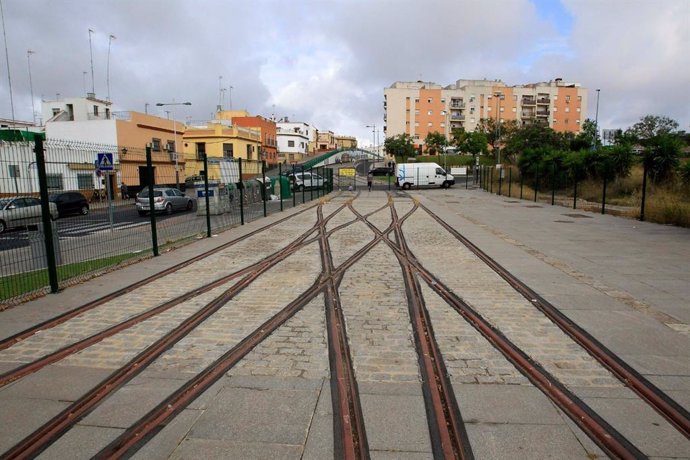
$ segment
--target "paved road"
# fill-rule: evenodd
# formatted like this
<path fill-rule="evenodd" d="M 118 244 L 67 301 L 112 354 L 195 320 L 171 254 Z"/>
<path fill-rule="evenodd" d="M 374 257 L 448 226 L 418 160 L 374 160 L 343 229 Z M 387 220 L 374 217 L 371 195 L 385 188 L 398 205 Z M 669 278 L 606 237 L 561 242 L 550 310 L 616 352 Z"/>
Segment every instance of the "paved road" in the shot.
<path fill-rule="evenodd" d="M 409 215 L 402 228 L 410 249 L 425 266 L 556 378 L 602 416 L 649 457 L 690 459 L 690 443 L 552 324 L 422 210 L 413 208 L 417 199 L 544 296 L 686 408 L 690 407 L 690 231 L 578 211 L 583 217 L 567 217 L 573 210 L 505 199 L 481 191 L 449 188 L 388 194 L 384 191 L 334 194 L 322 204 L 334 263 L 337 268 L 373 240 L 374 231 L 354 213 L 366 214 L 368 222 L 382 231 L 392 222 L 390 203 L 399 216 Z M 334 434 L 324 297 L 317 296 L 251 352 L 137 453 L 137 458 L 333 458 Z M 380 242 L 346 272 L 339 290 L 372 458 L 432 458 L 432 448 L 403 275 L 390 247 Z M 509 361 L 426 284 L 421 289 L 476 458 L 597 458 L 605 454 Z M 297 238 L 319 219 L 316 207 L 283 222 L 276 221 L 307 206 L 272 216 L 49 296 L 0 313 L 0 338 L 242 236 L 247 238 L 146 286 L 124 294 L 91 311 L 0 352 L 0 372 L 8 370 L 224 276 L 259 262 Z M 321 249 L 313 240 L 252 282 L 249 286 L 66 433 L 43 454 L 48 458 L 89 458 L 150 409 L 307 289 L 322 273 Z M 186 301 L 157 316 L 0 390 L 0 410 L 14 421 L 0 427 L 0 451 L 4 451 L 163 334 L 228 288 L 226 284 Z M 275 221 L 271 230 L 249 233 Z"/>

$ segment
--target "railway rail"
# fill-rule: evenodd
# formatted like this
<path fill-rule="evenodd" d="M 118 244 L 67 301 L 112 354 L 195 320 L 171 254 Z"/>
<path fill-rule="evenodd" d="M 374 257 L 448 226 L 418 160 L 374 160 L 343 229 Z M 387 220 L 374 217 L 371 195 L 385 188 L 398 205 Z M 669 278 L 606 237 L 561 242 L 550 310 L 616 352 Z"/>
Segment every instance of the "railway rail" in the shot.
<path fill-rule="evenodd" d="M 44 452 L 108 398 L 149 367 L 204 323 L 209 321 L 235 297 L 308 246 L 318 245 L 321 265 L 320 273 L 296 298 L 279 308 L 227 350 L 98 451 L 94 458 L 130 457 L 150 441 L 178 415 L 311 302 L 322 297 L 330 378 L 334 457 L 350 459 L 369 459 L 371 447 L 367 411 L 363 409 L 355 354 L 347 315 L 348 305 L 341 300 L 341 284 L 346 273 L 361 265 L 366 256 L 377 246 L 385 246 L 397 262 L 404 284 L 411 347 L 416 354 L 431 454 L 438 459 L 473 459 L 474 454 L 449 371 L 446 367 L 443 348 L 436 339 L 433 320 L 425 304 L 422 284 L 426 285 L 463 319 L 473 327 L 535 386 L 540 390 L 608 455 L 615 458 L 644 458 L 645 454 L 635 440 L 629 440 L 480 313 L 462 297 L 461 287 L 447 285 L 415 255 L 408 244 L 404 223 L 410 216 L 423 211 L 441 228 L 463 244 L 581 347 L 660 414 L 685 437 L 689 437 L 687 410 L 645 379 L 630 366 L 563 315 L 556 308 L 492 259 L 430 210 L 405 194 L 388 194 L 387 203 L 364 212 L 358 210 L 356 204 L 361 195 L 338 197 L 345 202 L 339 204 L 326 199 L 297 213 L 256 230 L 168 269 L 1 341 L 0 350 L 8 350 L 40 331 L 55 327 L 150 283 L 270 229 L 308 211 L 316 212 L 316 222 L 280 249 L 221 277 L 50 353 L 16 367 L 0 375 L 0 391 L 11 384 L 20 384 L 23 378 L 159 315 L 200 295 L 228 285 L 223 292 L 163 335 L 69 406 L 1 454 L 2 459 L 33 458 Z M 339 266 L 335 265 L 330 241 L 353 224 L 364 224 L 371 232 L 372 237 L 357 249 L 353 247 Z M 389 224 L 384 229 L 372 223 L 372 217 L 389 212 Z M 346 211 L 354 215 L 329 229 L 328 222 Z M 396 203 L 413 203 L 402 216 L 398 216 Z M 332 211 L 324 216 L 325 205 Z"/>

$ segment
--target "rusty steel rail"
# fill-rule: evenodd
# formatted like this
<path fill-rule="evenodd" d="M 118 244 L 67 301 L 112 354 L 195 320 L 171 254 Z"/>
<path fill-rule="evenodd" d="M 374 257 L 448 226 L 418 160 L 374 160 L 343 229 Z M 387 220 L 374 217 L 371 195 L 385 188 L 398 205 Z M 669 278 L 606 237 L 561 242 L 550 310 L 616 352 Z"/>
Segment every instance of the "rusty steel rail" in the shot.
<path fill-rule="evenodd" d="M 333 411 L 334 449 L 335 457 L 347 460 L 361 459 L 366 460 L 370 458 L 365 426 L 356 378 L 348 341 L 345 320 L 336 283 L 333 277 L 334 267 L 330 246 L 324 225 L 319 236 L 320 240 L 322 267 L 326 280 L 325 299 L 325 312 L 328 336 L 329 361 L 331 372 L 331 396 Z M 319 220 L 323 219 L 319 209 Z"/>
<path fill-rule="evenodd" d="M 364 257 L 382 238 L 377 237 L 356 252 L 344 263 L 334 270 L 330 276 L 323 276 L 311 287 L 266 323 L 258 328 L 235 347 L 188 382 L 143 417 L 97 454 L 94 458 L 100 459 L 128 457 L 132 455 L 161 430 L 176 415 L 180 412 L 225 374 L 244 356 L 267 337 L 276 329 L 327 288 L 329 280 L 335 279 L 342 276 L 346 270 Z M 335 443 L 344 443 L 349 441 L 336 436 Z M 360 450 L 365 444 L 359 444 Z"/>
<path fill-rule="evenodd" d="M 551 303 L 538 294 L 456 230 L 446 223 L 425 206 L 420 205 L 426 212 L 495 272 L 561 329 L 567 335 L 584 349 L 595 359 L 655 410 L 687 438 L 690 439 L 690 412 L 661 390 L 599 341 L 569 318 Z"/>
<path fill-rule="evenodd" d="M 318 205 L 314 204 L 298 212 L 255 230 L 233 240 L 159 272 L 78 307 L 42 322 L 23 331 L 17 333 L 0 341 L 0 351 L 6 349 L 19 342 L 39 332 L 56 326 L 127 293 L 131 292 L 163 276 L 168 275 L 240 242 L 305 212 Z"/>
<path fill-rule="evenodd" d="M 394 252 L 401 266 L 405 283 L 411 325 L 413 329 L 423 387 L 424 397 L 434 454 L 436 458 L 472 460 L 474 456 L 443 358 L 436 341 L 428 311 L 425 305 L 419 282 L 409 261 L 410 252 L 402 232 L 402 224 L 392 202 L 390 206 L 399 250 Z M 408 216 L 418 208 L 416 203 Z"/>
<path fill-rule="evenodd" d="M 223 293 L 184 321 L 141 352 L 124 366 L 114 372 L 98 385 L 2 455 L 2 459 L 31 458 L 39 454 L 53 443 L 61 435 L 93 410 L 98 404 L 141 372 L 156 359 L 182 339 L 256 279 L 294 251 L 295 247 L 289 245 L 279 252 L 276 256 L 265 261 Z"/>
<path fill-rule="evenodd" d="M 59 349 L 49 354 L 4 373 L 0 375 L 0 388 L 10 383 L 37 371 L 48 365 L 56 362 L 89 347 L 170 309 L 171 308 L 220 286 L 238 277 L 246 275 L 266 264 L 297 251 L 304 244 L 307 237 L 318 230 L 317 223 L 295 240 L 282 249 L 244 268 L 229 274 L 170 300 L 160 305 L 96 333 L 90 336 Z M 342 210 L 345 206 L 341 206 L 328 219 Z"/>

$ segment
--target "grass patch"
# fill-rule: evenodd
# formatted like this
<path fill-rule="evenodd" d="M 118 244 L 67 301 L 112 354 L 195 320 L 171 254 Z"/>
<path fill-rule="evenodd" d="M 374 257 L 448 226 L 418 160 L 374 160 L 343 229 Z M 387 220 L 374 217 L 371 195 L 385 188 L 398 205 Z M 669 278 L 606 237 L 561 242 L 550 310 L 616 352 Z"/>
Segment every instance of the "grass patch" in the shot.
<path fill-rule="evenodd" d="M 0 278 L 0 301 L 4 301 L 16 297 L 44 288 L 49 285 L 48 269 L 42 269 L 34 271 L 11 275 Z M 141 257 L 146 251 L 142 252 L 122 254 L 101 259 L 97 259 L 58 266 L 57 270 L 58 274 L 58 280 L 62 282 L 109 267 L 114 266 L 129 259 Z"/>

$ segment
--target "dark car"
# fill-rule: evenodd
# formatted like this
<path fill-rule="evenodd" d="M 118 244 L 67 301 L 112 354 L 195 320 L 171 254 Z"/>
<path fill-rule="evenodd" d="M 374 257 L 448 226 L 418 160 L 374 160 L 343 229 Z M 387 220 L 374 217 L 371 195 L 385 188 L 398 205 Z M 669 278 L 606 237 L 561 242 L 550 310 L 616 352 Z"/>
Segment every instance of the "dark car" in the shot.
<path fill-rule="evenodd" d="M 393 168 L 389 167 L 378 167 L 370 170 L 370 173 L 374 176 L 385 176 L 392 175 L 393 173 Z"/>
<path fill-rule="evenodd" d="M 67 215 L 74 214 L 87 215 L 89 212 L 89 206 L 88 201 L 84 195 L 78 192 L 63 192 L 59 193 L 56 193 L 49 195 L 49 201 L 55 203 L 58 211 L 59 217 L 63 217 Z"/>

